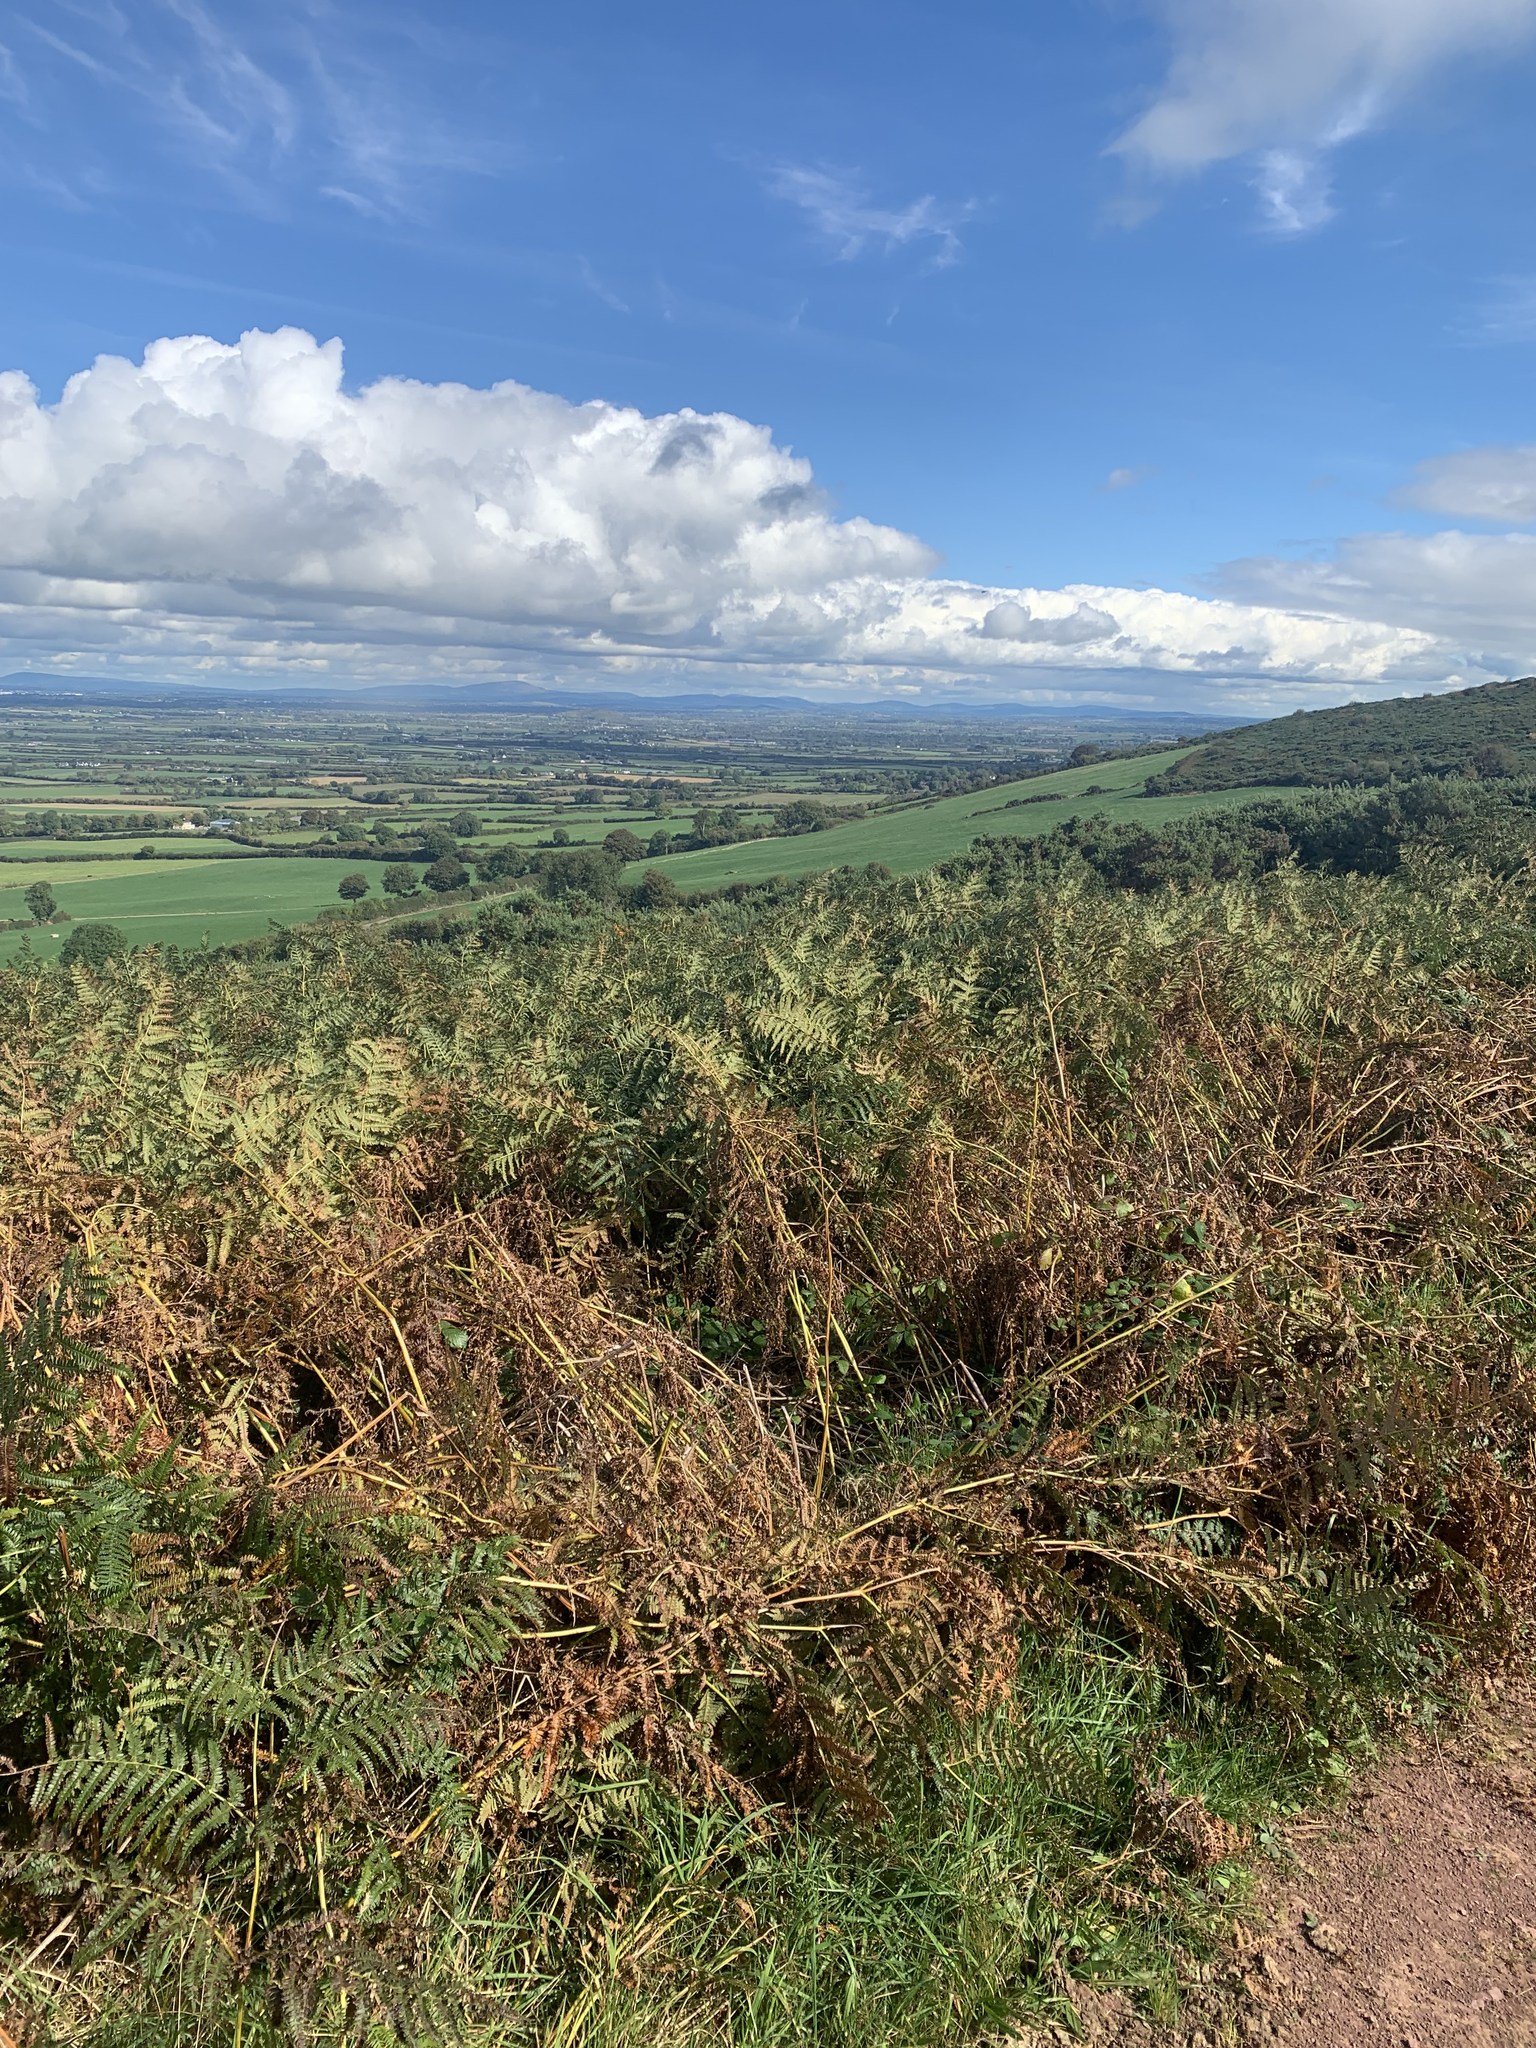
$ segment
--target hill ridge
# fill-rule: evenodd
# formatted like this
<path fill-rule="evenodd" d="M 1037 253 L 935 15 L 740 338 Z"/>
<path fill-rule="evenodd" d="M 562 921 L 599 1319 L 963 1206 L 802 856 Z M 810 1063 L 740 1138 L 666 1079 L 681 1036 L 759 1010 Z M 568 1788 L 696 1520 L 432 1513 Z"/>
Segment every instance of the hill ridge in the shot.
<path fill-rule="evenodd" d="M 1317 787 L 1343 783 L 1374 784 L 1426 775 L 1474 774 L 1498 776 L 1536 773 L 1536 676 L 1526 676 L 1455 691 L 1364 702 L 1299 712 L 1211 737 L 1158 779 L 1154 794 L 1175 794 L 1259 785 Z"/>

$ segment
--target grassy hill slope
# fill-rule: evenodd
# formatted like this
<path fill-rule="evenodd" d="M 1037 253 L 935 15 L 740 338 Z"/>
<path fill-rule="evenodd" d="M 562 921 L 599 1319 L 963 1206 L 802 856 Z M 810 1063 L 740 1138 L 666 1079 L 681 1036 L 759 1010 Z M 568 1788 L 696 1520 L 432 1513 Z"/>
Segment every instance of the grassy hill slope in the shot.
<path fill-rule="evenodd" d="M 1224 797 L 1219 793 L 1198 791 L 1148 798 L 1141 793 L 1148 779 L 1176 768 L 1185 750 L 1172 748 L 1165 753 L 1105 761 L 876 815 L 817 833 L 767 839 L 662 858 L 653 863 L 687 892 L 716 889 L 733 883 L 797 877 L 841 867 L 880 863 L 896 874 L 913 874 L 963 853 L 981 836 L 1036 837 L 1073 817 L 1095 813 L 1156 829 Z M 1244 789 L 1238 802 L 1265 793 Z"/>
<path fill-rule="evenodd" d="M 1227 733 L 1184 755 L 1173 768 L 1158 775 L 1157 791 L 1167 794 L 1260 785 L 1323 786 L 1345 782 L 1371 784 L 1423 775 L 1470 773 L 1502 775 L 1536 773 L 1536 676 L 1451 693 L 1347 705 L 1289 716 Z"/>

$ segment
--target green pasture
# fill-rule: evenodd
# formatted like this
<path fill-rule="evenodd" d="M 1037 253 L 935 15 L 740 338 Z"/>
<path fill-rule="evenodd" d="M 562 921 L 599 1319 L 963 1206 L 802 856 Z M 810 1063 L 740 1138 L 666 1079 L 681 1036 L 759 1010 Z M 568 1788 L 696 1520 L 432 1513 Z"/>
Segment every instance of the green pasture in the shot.
<path fill-rule="evenodd" d="M 99 866 L 104 860 L 115 863 L 134 855 L 142 845 L 153 845 L 162 856 L 200 859 L 250 857 L 250 849 L 215 837 L 206 839 L 190 834 L 134 833 L 101 841 L 86 837 L 68 840 L 36 838 L 0 840 L 0 879 L 0 887 L 9 886 L 9 868 L 14 864 L 77 865 L 83 861 Z M 314 833 L 296 836 L 313 839 Z"/>
<path fill-rule="evenodd" d="M 107 799 L 126 809 L 158 808 L 168 811 L 178 808 L 176 801 L 163 795 L 138 796 L 125 792 L 121 784 L 110 782 L 73 782 L 39 776 L 35 778 L 7 778 L 0 781 L 0 806 L 39 809 L 67 810 L 79 802 Z"/>
<path fill-rule="evenodd" d="M 1214 803 L 1232 805 L 1277 792 L 1255 789 L 1150 799 L 1136 795 L 1149 775 L 1163 771 L 1190 750 L 1183 749 L 1075 768 L 872 817 L 817 833 L 767 839 L 693 853 L 672 855 L 644 864 L 666 873 L 685 891 L 716 889 L 738 881 L 759 882 L 778 876 L 790 878 L 843 866 L 882 863 L 896 873 L 913 873 L 964 853 L 979 836 L 1034 837 L 1071 817 L 1099 813 L 1154 829 Z M 1050 795 L 1059 799 L 1005 808 L 1013 798 Z M 1095 784 L 1104 794 L 1087 795 Z"/>
<path fill-rule="evenodd" d="M 324 908 L 340 908 L 337 890 L 342 875 L 351 871 L 344 861 L 300 858 L 239 860 L 214 857 L 160 862 L 108 859 L 67 869 L 55 861 L 0 868 L 0 919 L 26 916 L 23 891 L 32 881 L 48 881 L 60 906 L 76 921 L 99 920 L 115 924 L 133 944 L 221 945 L 263 934 L 273 920 L 286 924 L 310 921 Z M 70 925 L 62 923 L 21 932 L 0 933 L 0 959 L 14 953 L 26 939 L 35 953 L 50 958 L 60 947 Z M 370 895 L 379 896 L 382 866 L 369 863 Z"/>

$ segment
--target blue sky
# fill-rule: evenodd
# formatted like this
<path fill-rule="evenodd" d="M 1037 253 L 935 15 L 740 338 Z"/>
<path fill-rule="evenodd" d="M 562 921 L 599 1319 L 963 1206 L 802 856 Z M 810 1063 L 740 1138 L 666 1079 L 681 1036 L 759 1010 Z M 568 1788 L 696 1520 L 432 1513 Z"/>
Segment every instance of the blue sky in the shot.
<path fill-rule="evenodd" d="M 1452 685 L 1536 667 L 1536 451 L 1526 444 L 1536 319 L 1536 241 L 1525 140 L 1536 67 L 1536 0 L 1045 0 L 1029 5 L 786 0 L 775 8 L 329 4 L 328 0 L 21 0 L 0 13 L 0 664 L 200 675 L 527 677 L 640 684 L 1273 707 Z"/>

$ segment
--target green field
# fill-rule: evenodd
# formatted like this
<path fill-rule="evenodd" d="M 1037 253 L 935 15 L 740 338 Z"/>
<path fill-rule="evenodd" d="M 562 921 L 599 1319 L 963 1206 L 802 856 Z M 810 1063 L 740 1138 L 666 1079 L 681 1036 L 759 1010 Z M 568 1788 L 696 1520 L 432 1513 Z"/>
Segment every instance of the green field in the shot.
<path fill-rule="evenodd" d="M 253 857 L 250 849 L 213 836 L 205 838 L 191 834 L 135 834 L 102 840 L 25 838 L 0 841 L 0 888 L 12 886 L 14 878 L 10 870 L 17 864 L 47 864 L 50 869 L 60 864 L 117 862 L 136 854 L 141 846 L 150 845 L 168 858 L 196 859 Z M 307 835 L 295 834 L 298 841 Z"/>
<path fill-rule="evenodd" d="M 238 860 L 214 857 L 154 863 L 111 858 L 77 865 L 54 861 L 0 868 L 0 918 L 24 916 L 23 890 L 33 881 L 47 881 L 61 907 L 76 920 L 104 920 L 116 925 L 133 944 L 219 945 L 263 934 L 274 919 L 282 924 L 309 921 L 323 908 L 341 908 L 336 889 L 348 866 L 337 860 L 303 858 Z M 66 923 L 0 934 L 0 959 L 13 954 L 25 941 L 39 957 L 55 956 L 70 928 Z M 368 870 L 376 896 L 381 868 Z"/>
<path fill-rule="evenodd" d="M 1266 791 L 1198 792 L 1152 799 L 1137 795 L 1149 774 L 1164 771 L 1188 750 L 1173 749 L 1161 754 L 1097 763 L 883 813 L 817 833 L 752 841 L 631 865 L 629 880 L 654 866 L 690 892 L 880 862 L 896 873 L 914 872 L 963 853 L 981 836 L 1036 837 L 1069 817 L 1098 813 L 1154 828 L 1198 809 L 1248 802 Z M 111 921 L 133 944 L 218 945 L 261 935 L 273 923 L 308 922 L 324 909 L 338 907 L 337 887 L 346 863 L 328 859 L 238 858 L 238 849 L 223 844 L 162 839 L 163 861 L 134 860 L 123 841 L 105 850 L 43 841 L 10 841 L 0 865 L 0 918 L 24 917 L 23 891 L 35 881 L 47 881 L 72 919 Z M 567 808 L 562 820 L 573 844 L 597 842 L 618 822 L 647 837 L 658 821 L 594 806 Z M 512 840 L 529 847 L 550 836 L 550 822 L 516 814 L 484 819 L 483 845 Z M 63 924 L 0 934 L 0 959 L 26 945 L 44 957 L 57 953 L 69 928 Z M 372 898 L 380 893 L 382 868 L 367 864 Z M 685 827 L 680 816 L 666 822 L 665 830 Z M 1017 797 L 1046 800 L 1008 806 Z"/>
<path fill-rule="evenodd" d="M 790 878 L 844 866 L 880 862 L 896 873 L 913 873 L 963 853 L 981 836 L 1034 837 L 1071 817 L 1096 813 L 1154 828 L 1214 804 L 1230 805 L 1277 793 L 1263 788 L 1152 799 L 1136 796 L 1149 774 L 1163 772 L 1189 750 L 1172 749 L 1162 753 L 1068 769 L 791 838 L 777 838 L 665 857 L 644 865 L 665 872 L 685 891 L 711 890 L 737 882 L 761 882 L 779 876 Z M 1015 796 L 1043 797 L 1048 792 L 1059 792 L 1060 799 L 1005 808 Z M 1104 794 L 1085 794 L 1095 784 Z"/>

